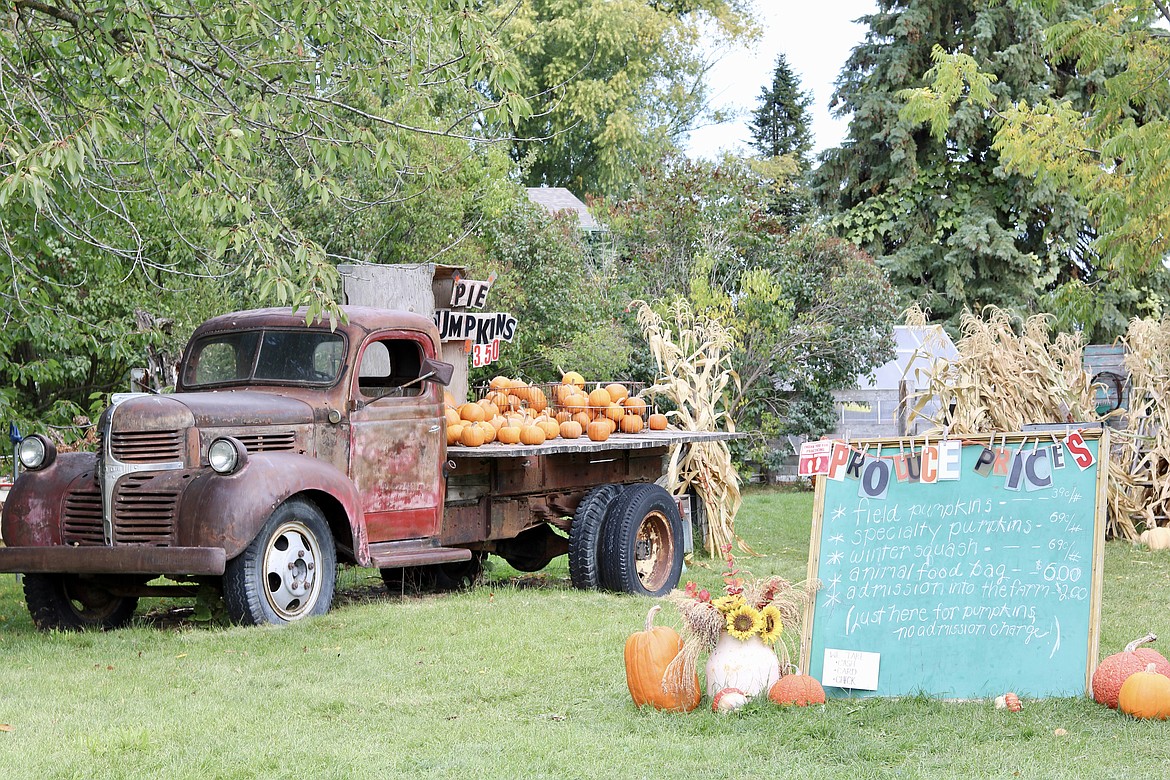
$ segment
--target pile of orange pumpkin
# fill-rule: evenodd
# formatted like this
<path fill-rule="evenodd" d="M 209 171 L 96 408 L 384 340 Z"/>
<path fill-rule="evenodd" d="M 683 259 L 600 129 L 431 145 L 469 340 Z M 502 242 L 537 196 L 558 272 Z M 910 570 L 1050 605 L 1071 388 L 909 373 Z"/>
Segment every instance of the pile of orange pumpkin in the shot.
<path fill-rule="evenodd" d="M 561 384 L 544 387 L 501 376 L 493 378 L 484 397 L 478 401 L 459 404 L 447 394 L 447 444 L 475 447 L 497 441 L 503 444 L 538 445 L 555 438 L 576 439 L 584 435 L 593 441 L 603 441 L 616 432 L 635 434 L 647 429 L 664 430 L 668 425 L 664 414 L 651 414 L 646 400 L 631 395 L 625 385 L 618 383 L 599 385 L 587 393 L 585 379 L 575 371 L 564 374 Z"/>
<path fill-rule="evenodd" d="M 1121 711 L 1136 718 L 1165 720 L 1170 719 L 1170 664 L 1165 657 L 1151 648 L 1141 646 L 1156 641 L 1156 636 L 1151 633 L 1130 643 L 1120 652 L 1107 657 L 1097 667 L 1091 681 L 1094 700 L 1102 704 Z"/>

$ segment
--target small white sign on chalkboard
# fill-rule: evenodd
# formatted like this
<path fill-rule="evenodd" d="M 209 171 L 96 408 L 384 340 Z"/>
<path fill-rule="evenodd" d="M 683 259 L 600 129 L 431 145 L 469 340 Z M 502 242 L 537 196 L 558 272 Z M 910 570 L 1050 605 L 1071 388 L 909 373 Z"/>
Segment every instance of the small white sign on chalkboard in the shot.
<path fill-rule="evenodd" d="M 877 690 L 880 658 L 880 653 L 826 648 L 824 652 L 824 660 L 822 678 L 822 685 L 858 690 Z"/>

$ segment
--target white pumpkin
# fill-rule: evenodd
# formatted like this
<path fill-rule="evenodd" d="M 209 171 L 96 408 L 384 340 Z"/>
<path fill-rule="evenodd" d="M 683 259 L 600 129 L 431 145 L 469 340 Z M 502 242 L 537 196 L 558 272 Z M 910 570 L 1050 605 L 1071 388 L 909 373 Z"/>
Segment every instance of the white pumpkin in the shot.
<path fill-rule="evenodd" d="M 767 693 L 780 676 L 779 662 L 774 650 L 769 647 L 756 635 L 746 640 L 738 640 L 725 632 L 710 654 L 706 666 L 707 692 L 719 692 L 729 688 L 738 690 L 749 698 Z"/>
<path fill-rule="evenodd" d="M 1159 550 L 1170 549 L 1170 527 L 1153 527 L 1144 531 L 1139 536 L 1139 541 L 1144 544 L 1151 550 Z"/>

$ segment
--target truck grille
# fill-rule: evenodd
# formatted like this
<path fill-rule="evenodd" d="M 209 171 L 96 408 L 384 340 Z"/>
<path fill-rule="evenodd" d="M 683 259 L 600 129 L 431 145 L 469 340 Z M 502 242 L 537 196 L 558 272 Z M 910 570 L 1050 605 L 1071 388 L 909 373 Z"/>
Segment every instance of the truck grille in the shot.
<path fill-rule="evenodd" d="M 96 484 L 88 480 L 81 485 L 68 493 L 66 497 L 62 532 L 64 545 L 104 545 L 102 514 L 102 501 L 100 492 Z"/>
<path fill-rule="evenodd" d="M 116 432 L 111 435 L 111 453 L 116 460 L 126 463 L 152 463 L 181 461 L 183 454 L 183 441 L 182 430 L 171 430 L 136 432 Z"/>
<path fill-rule="evenodd" d="M 291 451 L 295 449 L 295 433 L 291 431 L 285 432 L 246 434 L 235 436 L 245 447 L 249 453 L 258 452 Z"/>
<path fill-rule="evenodd" d="M 150 490 L 150 482 L 155 478 L 148 474 L 136 474 L 123 479 L 114 495 L 114 541 L 116 545 L 139 546 L 171 546 L 175 544 L 175 526 L 179 490 Z M 66 497 L 63 530 L 63 543 L 70 545 L 92 546 L 104 544 L 101 497 L 95 484 L 88 483 L 76 487 Z"/>

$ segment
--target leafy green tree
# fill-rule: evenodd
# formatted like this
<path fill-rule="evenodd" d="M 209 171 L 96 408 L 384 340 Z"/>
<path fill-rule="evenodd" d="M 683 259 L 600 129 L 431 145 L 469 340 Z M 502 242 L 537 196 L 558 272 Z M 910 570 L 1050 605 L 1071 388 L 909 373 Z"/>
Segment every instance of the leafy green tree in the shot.
<path fill-rule="evenodd" d="M 528 184 L 564 186 L 578 193 L 625 194 L 640 168 L 648 165 L 665 152 L 678 149 L 680 140 L 709 110 L 704 78 L 712 63 L 707 54 L 715 44 L 741 45 L 752 36 L 745 0 L 683 0 L 677 1 L 607 0 L 498 0 L 499 14 L 509 16 L 500 37 L 516 55 L 517 91 L 533 97 L 535 110 L 518 123 L 514 157 L 526 167 Z"/>
<path fill-rule="evenodd" d="M 745 429 L 820 435 L 833 424 L 831 390 L 852 386 L 856 378 L 892 358 L 892 325 L 896 316 L 895 297 L 884 274 L 869 257 L 845 242 L 809 228 L 789 235 L 768 208 L 767 191 L 748 162 L 727 156 L 717 164 L 670 158 L 660 169 L 648 171 L 636 195 L 611 205 L 605 219 L 617 236 L 626 280 L 662 300 L 686 294 L 696 311 L 718 318 L 734 335 L 733 361 L 741 380 L 728 405 L 734 420 Z"/>
<path fill-rule="evenodd" d="M 981 69 L 997 78 L 986 87 L 999 100 L 1035 103 L 1050 99 L 1064 101 L 1074 110 L 1085 108 L 1101 74 L 1069 72 L 1043 57 L 1044 31 L 1052 18 L 1067 18 L 1090 7 L 1089 0 L 1052 3 L 1046 14 L 1017 2 L 990 3 L 979 0 L 879 0 L 877 11 L 863 19 L 869 28 L 865 41 L 855 49 L 840 76 L 835 99 L 841 111 L 852 115 L 848 137 L 842 146 L 826 153 L 814 179 L 818 201 L 834 214 L 834 223 L 842 234 L 876 257 L 904 297 L 919 301 L 936 319 L 953 323 L 964 309 L 978 310 L 989 303 L 1025 312 L 1044 307 L 1046 293 L 1074 280 L 1093 283 L 1099 276 L 1098 258 L 1090 246 L 1096 231 L 1083 199 L 1059 185 L 1005 170 L 995 143 L 995 125 L 982 109 L 969 104 L 932 127 L 903 112 L 905 90 L 921 87 L 935 47 L 969 53 Z"/>
<path fill-rule="evenodd" d="M 418 159 L 408 141 L 423 136 L 478 140 L 477 127 L 505 128 L 529 110 L 495 37 L 495 23 L 468 0 L 440 4 L 424 0 L 356 0 L 343 5 L 262 0 L 163 0 L 149 5 L 17 0 L 6 7 L 0 39 L 0 77 L 6 88 L 0 112 L 0 207 L 6 224 L 37 225 L 0 243 L 0 252 L 20 267 L 5 292 L 9 298 L 39 281 L 22 259 L 50 252 L 43 239 L 50 236 L 80 253 L 86 246 L 130 265 L 184 277 L 221 265 L 255 279 L 263 298 L 321 313 L 333 303 L 338 279 L 325 248 L 298 228 L 279 176 L 289 176 L 303 198 L 352 212 L 370 204 L 348 200 L 341 173 L 361 168 L 400 185 L 379 197 L 403 197 L 446 173 L 429 159 Z M 162 235 L 171 252 L 150 242 Z"/>
<path fill-rule="evenodd" d="M 1170 184 L 1165 175 L 1170 147 L 1170 84 L 1165 77 L 1165 64 L 1170 58 L 1170 43 L 1163 28 L 1170 23 L 1170 8 L 1164 2 L 1125 2 L 1104 4 L 1077 15 L 1059 16 L 1063 4 L 1047 0 L 1034 0 L 1021 5 L 1050 14 L 1053 22 L 1042 38 L 1040 52 L 1060 71 L 1093 83 L 1088 105 L 1059 94 L 1032 96 L 1005 95 L 996 89 L 998 74 L 962 50 L 936 49 L 927 87 L 908 93 L 907 117 L 927 122 L 938 137 L 952 116 L 975 111 L 992 113 L 995 132 L 993 148 L 1008 173 L 1035 181 L 1037 187 L 1069 192 L 1086 204 L 1098 232 L 1092 244 L 1094 267 L 1052 290 L 1050 301 L 1063 327 L 1080 327 L 1101 339 L 1120 335 L 1129 316 L 1160 316 L 1167 311 L 1170 276 L 1164 261 L 1170 248 Z"/>

